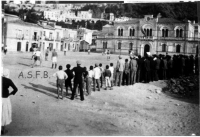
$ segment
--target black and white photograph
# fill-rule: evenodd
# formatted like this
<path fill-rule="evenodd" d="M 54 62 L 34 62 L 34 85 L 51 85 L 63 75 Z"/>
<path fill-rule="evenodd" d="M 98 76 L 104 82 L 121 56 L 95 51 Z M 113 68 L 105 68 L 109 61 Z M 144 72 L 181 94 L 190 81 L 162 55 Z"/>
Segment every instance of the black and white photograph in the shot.
<path fill-rule="evenodd" d="M 1 105 L 0 110 L 1 122 L 1 136 L 200 136 L 199 71 L 200 55 L 200 1 L 147 1 L 143 0 L 107 1 L 82 1 L 12 0 L 3 0 L 1 4 L 1 73 Z"/>

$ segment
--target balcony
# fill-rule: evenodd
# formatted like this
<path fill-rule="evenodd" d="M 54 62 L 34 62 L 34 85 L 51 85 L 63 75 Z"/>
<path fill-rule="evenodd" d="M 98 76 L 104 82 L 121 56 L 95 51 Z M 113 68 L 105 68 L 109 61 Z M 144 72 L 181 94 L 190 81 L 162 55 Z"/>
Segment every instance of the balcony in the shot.
<path fill-rule="evenodd" d="M 46 37 L 45 40 L 48 41 L 55 41 L 53 40 L 55 39 L 51 38 Z"/>
<path fill-rule="evenodd" d="M 35 41 L 39 41 L 40 39 L 40 37 L 38 36 L 32 36 L 32 40 Z"/>

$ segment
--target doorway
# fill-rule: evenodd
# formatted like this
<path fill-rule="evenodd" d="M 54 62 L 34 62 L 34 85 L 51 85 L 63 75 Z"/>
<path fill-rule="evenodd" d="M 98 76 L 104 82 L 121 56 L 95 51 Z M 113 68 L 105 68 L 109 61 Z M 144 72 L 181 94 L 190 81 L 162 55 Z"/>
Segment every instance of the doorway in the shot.
<path fill-rule="evenodd" d="M 21 51 L 21 42 L 17 42 L 17 51 Z"/>
<path fill-rule="evenodd" d="M 26 51 L 28 51 L 28 49 L 29 43 L 27 41 L 26 46 Z"/>
<path fill-rule="evenodd" d="M 150 52 L 150 47 L 147 43 L 144 47 L 144 56 L 147 56 L 147 52 Z"/>

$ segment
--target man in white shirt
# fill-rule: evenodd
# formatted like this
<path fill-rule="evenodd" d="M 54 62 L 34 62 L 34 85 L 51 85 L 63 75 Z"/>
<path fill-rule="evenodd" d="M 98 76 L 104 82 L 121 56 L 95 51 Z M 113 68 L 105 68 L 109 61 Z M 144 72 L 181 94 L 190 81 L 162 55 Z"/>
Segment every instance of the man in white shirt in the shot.
<path fill-rule="evenodd" d="M 96 84 L 97 82 L 98 91 L 100 91 L 100 79 L 99 81 L 101 74 L 101 72 L 99 66 L 98 68 L 98 64 L 95 64 L 95 67 L 93 71 L 94 71 L 94 92 L 96 88 Z"/>
<path fill-rule="evenodd" d="M 63 100 L 63 86 L 65 82 L 65 79 L 69 78 L 68 77 L 66 73 L 62 70 L 62 66 L 59 66 L 59 71 L 58 71 L 52 75 L 54 76 L 52 77 L 56 77 L 57 79 L 57 91 L 58 97 L 57 97 L 59 100 L 59 88 L 61 88 L 61 92 L 62 98 Z"/>
<path fill-rule="evenodd" d="M 119 56 L 119 60 L 117 61 L 116 72 L 115 86 L 119 85 L 118 86 L 120 87 L 122 82 L 123 73 L 124 67 L 124 61 L 123 61 L 121 56 Z"/>

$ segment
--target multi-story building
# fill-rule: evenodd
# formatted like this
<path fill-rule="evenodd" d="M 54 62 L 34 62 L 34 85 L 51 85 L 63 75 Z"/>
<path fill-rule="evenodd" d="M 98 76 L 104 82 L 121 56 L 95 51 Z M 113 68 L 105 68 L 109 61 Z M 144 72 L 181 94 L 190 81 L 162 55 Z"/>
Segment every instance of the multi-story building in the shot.
<path fill-rule="evenodd" d="M 92 17 L 92 10 L 87 10 L 89 11 L 78 11 L 77 17 L 84 19 L 91 19 Z"/>
<path fill-rule="evenodd" d="M 21 20 L 16 16 L 5 14 L 7 20 L 5 29 L 4 30 L 4 45 L 8 45 L 7 46 L 8 51 L 29 51 L 30 48 L 34 46 L 36 46 L 40 48 L 43 52 L 48 46 L 50 49 L 50 50 L 54 49 L 61 50 L 62 46 L 61 45 L 61 39 L 63 36 L 62 30 L 60 26 L 56 26 L 55 23 L 53 23 L 45 21 L 40 21 L 38 24 L 28 23 Z"/>
<path fill-rule="evenodd" d="M 54 20 L 58 20 L 59 16 L 60 18 L 61 11 L 56 9 L 57 10 L 53 9 L 50 10 L 51 9 L 49 9 L 45 11 L 44 12 L 44 18 L 47 19 Z"/>
<path fill-rule="evenodd" d="M 70 29 L 64 28 L 63 29 L 63 35 L 62 44 L 64 48 L 68 51 L 79 51 L 79 48 L 80 42 L 77 38 L 77 30 Z"/>
<path fill-rule="evenodd" d="M 97 38 L 97 51 L 103 51 L 109 48 L 112 53 L 124 54 L 128 54 L 132 49 L 136 54 L 145 55 L 147 51 L 153 54 L 195 54 L 198 47 L 198 43 L 200 39 L 199 34 L 200 29 L 198 25 L 193 23 L 189 21 L 180 21 L 175 19 L 169 18 L 162 18 L 158 17 L 154 19 L 152 15 L 145 15 L 144 18 L 135 19 L 124 22 L 117 22 L 113 25 L 108 25 L 104 26 L 101 34 Z"/>

